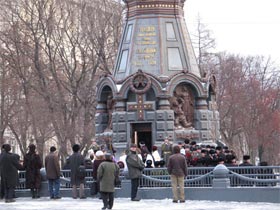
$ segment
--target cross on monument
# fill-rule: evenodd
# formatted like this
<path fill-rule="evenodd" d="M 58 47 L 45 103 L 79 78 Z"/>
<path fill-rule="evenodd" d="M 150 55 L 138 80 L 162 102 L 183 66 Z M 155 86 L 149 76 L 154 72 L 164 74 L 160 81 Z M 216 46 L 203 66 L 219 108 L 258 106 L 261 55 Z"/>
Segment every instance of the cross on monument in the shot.
<path fill-rule="evenodd" d="M 141 94 L 137 94 L 137 99 L 136 104 L 129 104 L 128 107 L 128 111 L 137 111 L 137 114 L 138 120 L 144 120 L 144 111 L 147 110 L 154 110 L 153 103 L 144 103 L 143 99 L 143 95 Z"/>

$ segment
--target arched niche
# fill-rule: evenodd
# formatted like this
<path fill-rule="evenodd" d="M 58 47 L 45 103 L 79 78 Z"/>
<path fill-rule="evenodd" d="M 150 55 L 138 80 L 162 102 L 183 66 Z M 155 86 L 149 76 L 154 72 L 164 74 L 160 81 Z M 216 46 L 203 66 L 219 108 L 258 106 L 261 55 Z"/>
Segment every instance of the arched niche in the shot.
<path fill-rule="evenodd" d="M 201 80 L 194 75 L 190 74 L 185 75 L 183 74 L 179 74 L 177 75 L 171 79 L 167 88 L 168 93 L 171 94 L 172 94 L 175 88 L 179 85 L 183 83 L 188 85 L 192 90 L 194 94 L 195 97 L 201 97 L 206 98 L 207 96 L 207 87 L 206 89 L 205 84 L 202 83 Z"/>
<path fill-rule="evenodd" d="M 114 81 L 111 77 L 103 77 L 98 83 L 97 87 L 96 98 L 98 102 L 102 102 L 106 101 L 106 97 L 110 94 L 115 98 L 115 94 L 117 93 L 117 88 Z"/>
<path fill-rule="evenodd" d="M 206 102 L 207 100 L 208 109 L 217 109 L 217 107 L 212 107 L 215 106 L 216 106 L 216 78 L 213 74 L 209 80 L 208 87 L 208 96 Z"/>
<path fill-rule="evenodd" d="M 101 91 L 100 98 L 99 97 L 99 102 L 106 102 L 109 96 L 113 96 L 113 92 L 110 86 L 104 86 Z"/>
<path fill-rule="evenodd" d="M 196 103 L 195 99 L 197 95 L 197 92 L 194 87 L 186 82 L 184 82 L 177 84 L 173 89 L 173 90 L 169 99 L 170 104 L 170 108 L 174 111 L 174 118 L 175 116 L 174 126 L 178 128 L 182 128 L 180 127 L 186 128 L 193 127 L 194 125 L 194 114 L 196 107 L 195 105 Z"/>

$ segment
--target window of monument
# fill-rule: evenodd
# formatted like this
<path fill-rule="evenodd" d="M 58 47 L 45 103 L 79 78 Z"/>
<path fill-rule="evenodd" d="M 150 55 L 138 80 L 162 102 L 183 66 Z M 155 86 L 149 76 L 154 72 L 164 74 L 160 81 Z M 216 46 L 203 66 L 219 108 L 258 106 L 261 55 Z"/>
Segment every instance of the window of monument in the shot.
<path fill-rule="evenodd" d="M 128 54 L 128 50 L 123 50 L 121 55 L 121 59 L 118 71 L 121 72 L 125 72 L 127 64 Z"/>
<path fill-rule="evenodd" d="M 180 54 L 179 48 L 168 48 L 167 53 L 168 51 L 168 66 L 169 70 L 181 70 L 183 69 L 182 62 Z"/>
<path fill-rule="evenodd" d="M 155 93 L 153 89 L 149 89 L 149 90 L 146 94 L 146 101 L 156 101 L 156 98 Z"/>
<path fill-rule="evenodd" d="M 132 24 L 128 25 L 128 27 L 126 35 L 125 42 L 130 42 L 132 33 Z"/>
<path fill-rule="evenodd" d="M 176 37 L 174 29 L 173 23 L 169 22 L 167 23 L 166 24 L 166 32 L 167 40 L 176 40 Z"/>
<path fill-rule="evenodd" d="M 136 94 L 130 91 L 128 92 L 127 101 L 130 102 L 136 102 Z"/>

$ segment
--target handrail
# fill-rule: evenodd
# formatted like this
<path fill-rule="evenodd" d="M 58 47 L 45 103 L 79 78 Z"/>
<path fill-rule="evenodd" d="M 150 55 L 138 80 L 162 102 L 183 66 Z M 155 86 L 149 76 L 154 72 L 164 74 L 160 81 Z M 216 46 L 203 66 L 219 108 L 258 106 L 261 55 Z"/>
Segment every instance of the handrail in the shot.
<path fill-rule="evenodd" d="M 247 181 L 257 182 L 262 183 L 260 182 L 268 183 L 272 183 L 279 182 L 280 184 L 280 178 L 278 179 L 264 179 L 252 178 L 241 175 L 232 171 L 230 171 L 230 173 L 239 178 L 242 180 Z"/>
<path fill-rule="evenodd" d="M 249 167 L 228 167 L 229 171 L 226 177 L 230 179 L 230 187 L 249 186 L 273 186 L 280 187 L 280 166 L 251 166 Z M 212 187 L 214 177 L 213 173 L 214 167 L 188 167 L 188 175 L 185 179 L 185 187 Z M 170 187 L 171 182 L 170 180 L 170 176 L 167 171 L 167 168 L 145 168 L 141 180 L 140 187 Z M 70 182 L 70 170 L 61 170 L 61 179 L 62 187 L 69 188 L 71 187 Z M 19 174 L 20 176 L 18 189 L 25 189 L 25 171 L 20 171 Z M 94 182 L 92 175 L 92 169 L 87 169 L 86 183 L 86 187 L 89 187 L 92 182 Z M 122 180 L 127 180 L 126 171 L 121 170 L 120 176 Z M 45 176 L 45 171 L 43 171 L 42 175 Z"/>
<path fill-rule="evenodd" d="M 213 174 L 213 171 L 212 171 L 208 173 L 196 178 L 190 179 L 185 179 L 184 183 L 185 182 L 186 183 L 191 183 L 195 181 L 199 181 L 204 179 L 204 178 L 208 177 Z M 150 176 L 144 175 L 143 173 L 142 177 L 149 180 L 163 183 L 169 183 L 172 181 L 170 180 L 164 180 L 156 178 L 154 178 Z"/>

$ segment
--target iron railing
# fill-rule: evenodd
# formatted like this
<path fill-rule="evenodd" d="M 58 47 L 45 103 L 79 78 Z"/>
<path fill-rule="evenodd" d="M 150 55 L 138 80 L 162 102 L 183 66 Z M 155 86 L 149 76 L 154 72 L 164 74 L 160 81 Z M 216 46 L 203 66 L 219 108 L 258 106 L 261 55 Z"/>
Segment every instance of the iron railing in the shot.
<path fill-rule="evenodd" d="M 230 187 L 265 187 L 269 186 L 274 187 L 280 187 L 280 166 L 252 166 L 248 167 L 228 167 L 229 171 L 228 177 L 230 180 Z M 170 176 L 168 173 L 166 168 L 148 168 L 144 169 L 142 178 L 140 180 L 140 187 L 144 188 L 167 187 L 171 187 Z M 185 180 L 185 187 L 212 187 L 212 182 L 214 177 L 213 172 L 214 167 L 188 167 L 188 175 Z M 61 170 L 61 188 L 71 188 L 70 179 L 70 170 Z M 92 177 L 92 170 L 87 168 L 86 172 L 86 176 L 85 187 L 88 188 L 90 187 L 91 183 L 95 181 Z M 20 180 L 17 189 L 25 189 L 25 171 L 20 171 L 19 176 Z M 122 170 L 121 171 L 120 177 L 122 181 L 123 180 L 127 179 L 127 172 Z M 42 171 L 43 178 L 45 173 L 43 169 Z"/>

